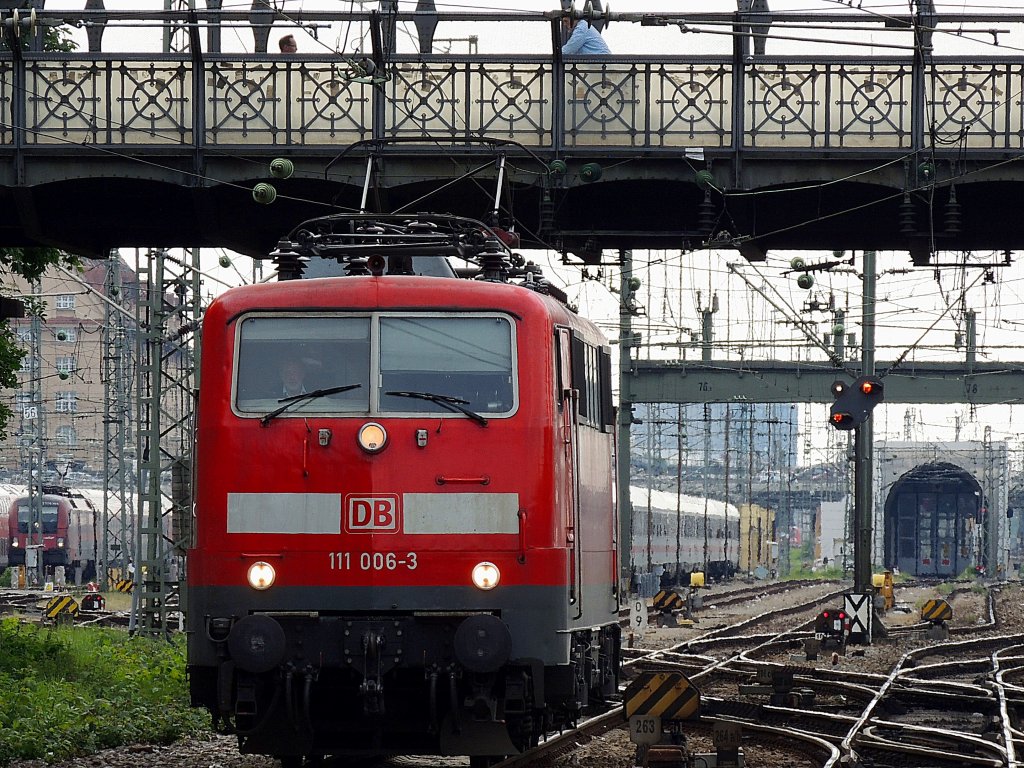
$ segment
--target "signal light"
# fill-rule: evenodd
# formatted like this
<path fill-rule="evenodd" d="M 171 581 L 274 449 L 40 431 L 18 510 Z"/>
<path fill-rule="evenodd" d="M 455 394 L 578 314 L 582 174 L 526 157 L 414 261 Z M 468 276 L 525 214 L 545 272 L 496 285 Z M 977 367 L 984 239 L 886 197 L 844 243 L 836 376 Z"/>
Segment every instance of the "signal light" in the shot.
<path fill-rule="evenodd" d="M 829 613 L 828 611 L 824 611 L 822 615 L 822 617 L 826 619 L 829 617 Z"/>
<path fill-rule="evenodd" d="M 831 422 L 834 427 L 838 429 L 848 430 L 856 426 L 854 418 L 852 414 L 845 412 L 838 412 L 831 414 Z"/>
<path fill-rule="evenodd" d="M 830 387 L 835 400 L 830 410 L 829 422 L 835 429 L 846 430 L 854 429 L 867 420 L 875 406 L 884 401 L 884 385 L 878 376 L 860 376 L 851 387 L 838 379 Z"/>

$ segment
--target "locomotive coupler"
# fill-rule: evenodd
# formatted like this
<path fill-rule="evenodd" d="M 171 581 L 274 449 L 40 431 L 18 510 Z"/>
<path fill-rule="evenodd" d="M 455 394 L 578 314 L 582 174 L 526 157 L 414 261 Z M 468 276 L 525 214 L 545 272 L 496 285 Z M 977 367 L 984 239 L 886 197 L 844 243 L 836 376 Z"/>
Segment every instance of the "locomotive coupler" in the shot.
<path fill-rule="evenodd" d="M 466 699 L 465 703 L 470 710 L 474 721 L 481 722 L 494 722 L 497 718 L 497 701 L 494 695 L 494 681 L 492 676 L 474 676 L 471 694 Z"/>
<path fill-rule="evenodd" d="M 363 634 L 364 668 L 364 679 L 360 687 L 363 698 L 364 714 L 384 714 L 382 675 L 382 659 L 385 640 L 383 633 L 372 631 Z"/>

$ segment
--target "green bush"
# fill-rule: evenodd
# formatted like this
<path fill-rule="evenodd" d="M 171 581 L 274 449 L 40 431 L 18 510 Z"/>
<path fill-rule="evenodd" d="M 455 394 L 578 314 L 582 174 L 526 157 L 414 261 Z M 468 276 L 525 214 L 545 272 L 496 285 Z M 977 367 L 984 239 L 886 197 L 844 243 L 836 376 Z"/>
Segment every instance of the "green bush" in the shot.
<path fill-rule="evenodd" d="M 189 707 L 183 641 L 169 642 L 129 636 L 120 631 L 86 628 L 40 628 L 10 619 L 0 620 L 0 709 L 0 767 L 18 759 L 41 758 L 51 762 L 113 746 L 141 742 L 163 744 L 210 727 L 207 715 Z"/>

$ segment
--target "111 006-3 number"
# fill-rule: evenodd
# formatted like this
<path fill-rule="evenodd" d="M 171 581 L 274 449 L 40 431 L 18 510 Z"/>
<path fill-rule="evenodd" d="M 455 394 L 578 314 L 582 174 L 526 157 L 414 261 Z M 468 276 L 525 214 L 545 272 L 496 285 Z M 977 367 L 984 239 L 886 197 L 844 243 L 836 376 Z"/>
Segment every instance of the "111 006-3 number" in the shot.
<path fill-rule="evenodd" d="M 387 552 L 364 552 L 360 553 L 340 552 L 329 552 L 330 569 L 337 570 L 392 571 L 401 568 L 412 570 L 416 569 L 418 565 L 418 557 L 416 552 L 399 553 Z"/>

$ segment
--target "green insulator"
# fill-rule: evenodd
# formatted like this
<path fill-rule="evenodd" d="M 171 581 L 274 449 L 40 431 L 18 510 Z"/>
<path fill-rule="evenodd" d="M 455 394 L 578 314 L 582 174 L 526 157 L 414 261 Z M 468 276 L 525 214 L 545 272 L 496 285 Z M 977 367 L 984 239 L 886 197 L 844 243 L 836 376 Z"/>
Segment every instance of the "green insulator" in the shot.
<path fill-rule="evenodd" d="M 807 273 L 799 275 L 797 282 L 798 286 L 803 289 L 809 289 L 813 286 L 814 282 L 813 276 Z"/>
<path fill-rule="evenodd" d="M 923 162 L 918 165 L 918 172 L 920 180 L 931 181 L 935 175 L 935 167 L 933 163 L 929 162 Z"/>
<path fill-rule="evenodd" d="M 698 187 L 704 190 L 714 187 L 714 176 L 712 172 L 708 170 L 700 170 L 695 173 L 694 180 Z"/>
<path fill-rule="evenodd" d="M 218 262 L 220 267 L 225 268 L 229 267 L 231 264 L 231 260 L 227 255 L 223 255 L 219 257 Z"/>
<path fill-rule="evenodd" d="M 564 160 L 557 159 L 550 162 L 549 167 L 549 173 L 557 175 L 564 175 L 567 171 L 567 165 Z"/>
<path fill-rule="evenodd" d="M 629 278 L 628 282 L 628 286 L 631 291 L 637 291 L 641 286 L 642 282 L 640 278 L 634 276 Z"/>
<path fill-rule="evenodd" d="M 291 177 L 294 172 L 294 163 L 290 160 L 286 158 L 276 158 L 270 162 L 270 173 L 274 178 L 285 179 Z"/>
<path fill-rule="evenodd" d="M 67 380 L 69 377 L 69 373 L 65 371 L 59 371 L 58 374 L 58 378 L 63 381 L 63 380 Z"/>
<path fill-rule="evenodd" d="M 833 335 L 839 336 L 845 333 L 845 326 L 840 323 L 836 323 L 833 327 Z"/>
<path fill-rule="evenodd" d="M 258 203 L 265 205 L 271 204 L 277 198 L 277 192 L 274 186 L 268 183 L 262 182 L 255 185 L 252 191 L 253 199 Z"/>
<path fill-rule="evenodd" d="M 580 168 L 579 175 L 583 182 L 588 183 L 596 181 L 600 179 L 603 173 L 602 167 L 596 163 L 587 163 Z"/>
<path fill-rule="evenodd" d="M 790 259 L 790 265 L 791 269 L 798 270 L 802 269 L 805 265 L 805 260 L 801 257 L 797 256 Z"/>

